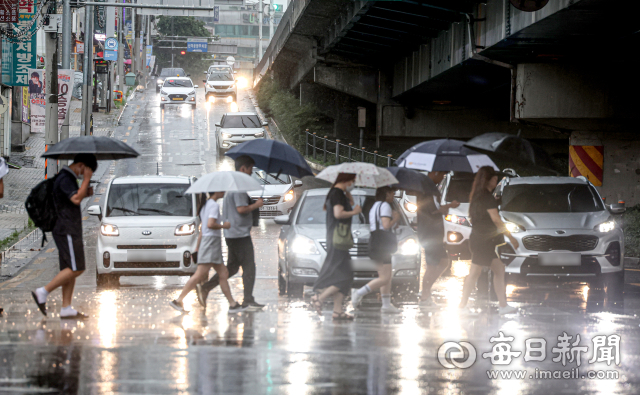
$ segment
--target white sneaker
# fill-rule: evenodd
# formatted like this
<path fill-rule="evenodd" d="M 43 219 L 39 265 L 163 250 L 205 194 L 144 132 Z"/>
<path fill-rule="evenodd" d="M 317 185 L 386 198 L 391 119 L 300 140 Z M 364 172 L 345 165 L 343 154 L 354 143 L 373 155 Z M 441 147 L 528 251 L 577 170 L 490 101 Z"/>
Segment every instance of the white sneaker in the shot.
<path fill-rule="evenodd" d="M 396 307 L 392 305 L 388 305 L 390 306 L 383 306 L 381 309 L 381 313 L 386 314 L 400 314 L 401 312 L 401 310 Z"/>
<path fill-rule="evenodd" d="M 502 315 L 510 314 L 514 314 L 518 313 L 518 309 L 515 307 L 508 305 L 507 306 L 499 308 L 499 314 Z"/>
<path fill-rule="evenodd" d="M 352 306 L 354 310 L 357 309 L 358 305 L 360 304 L 363 297 L 364 296 L 360 296 L 357 289 L 352 289 L 351 294 L 351 300 Z"/>

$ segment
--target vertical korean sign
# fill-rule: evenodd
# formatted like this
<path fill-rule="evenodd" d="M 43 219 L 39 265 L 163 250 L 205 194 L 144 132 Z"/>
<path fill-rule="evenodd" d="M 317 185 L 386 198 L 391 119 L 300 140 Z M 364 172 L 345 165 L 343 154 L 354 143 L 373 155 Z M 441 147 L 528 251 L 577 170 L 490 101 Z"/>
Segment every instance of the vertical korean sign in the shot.
<path fill-rule="evenodd" d="M 19 13 L 18 8 L 18 0 L 0 0 L 0 23 L 18 23 L 18 17 Z"/>
<path fill-rule="evenodd" d="M 65 119 L 68 115 L 74 80 L 74 70 L 67 69 L 65 70 L 59 70 L 58 75 L 58 131 L 60 132 Z"/>
<path fill-rule="evenodd" d="M 25 30 L 29 25 L 34 34 L 28 40 L 15 43 L 11 43 L 3 38 L 2 49 L 2 82 L 7 85 L 14 86 L 27 86 L 29 81 L 29 69 L 36 69 L 36 33 L 37 21 L 36 4 L 35 0 L 19 0 L 19 11 L 18 22 L 10 25 L 15 29 Z"/>
<path fill-rule="evenodd" d="M 29 74 L 31 78 L 29 82 L 28 93 L 29 93 L 31 109 L 30 117 L 31 123 L 31 133 L 45 133 L 45 123 L 46 101 L 45 97 L 46 85 L 45 77 L 42 69 L 37 70 L 35 69 L 30 69 Z"/>

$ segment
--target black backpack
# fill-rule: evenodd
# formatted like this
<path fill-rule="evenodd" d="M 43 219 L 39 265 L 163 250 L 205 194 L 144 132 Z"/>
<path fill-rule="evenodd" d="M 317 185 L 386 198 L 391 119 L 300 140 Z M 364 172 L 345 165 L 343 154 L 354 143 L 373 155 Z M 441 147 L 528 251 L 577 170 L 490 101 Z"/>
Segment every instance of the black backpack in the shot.
<path fill-rule="evenodd" d="M 29 215 L 35 226 L 41 229 L 43 233 L 42 247 L 47 240 L 45 232 L 52 232 L 58 217 L 53 197 L 54 185 L 57 175 L 37 184 L 31 191 L 25 202 L 25 207 Z"/>

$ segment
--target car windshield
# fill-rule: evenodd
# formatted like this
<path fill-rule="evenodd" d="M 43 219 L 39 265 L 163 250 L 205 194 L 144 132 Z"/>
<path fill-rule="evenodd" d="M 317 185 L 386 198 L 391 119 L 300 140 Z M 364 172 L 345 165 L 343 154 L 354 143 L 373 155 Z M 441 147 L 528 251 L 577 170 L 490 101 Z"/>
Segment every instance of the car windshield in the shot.
<path fill-rule="evenodd" d="M 587 185 L 570 183 L 572 184 L 525 184 L 509 185 L 505 186 L 502 195 L 501 210 L 511 212 L 536 213 L 592 212 L 605 210 L 603 204 L 592 186 Z"/>
<path fill-rule="evenodd" d="M 262 170 L 254 168 L 252 175 L 252 177 L 261 183 L 265 185 L 269 185 L 274 184 L 278 185 L 285 184 L 290 184 L 291 180 L 289 176 L 284 174 L 276 175 L 278 174 L 270 174 Z"/>
<path fill-rule="evenodd" d="M 191 195 L 185 195 L 184 193 L 190 185 L 186 184 L 160 184 L 143 183 L 139 184 L 112 184 L 110 188 L 106 211 L 106 217 L 135 216 L 192 216 L 193 208 Z"/>
<path fill-rule="evenodd" d="M 232 75 L 228 73 L 221 73 L 215 72 L 217 73 L 213 73 L 208 76 L 208 81 L 233 81 L 234 79 Z"/>
<path fill-rule="evenodd" d="M 302 225 L 322 225 L 326 224 L 326 211 L 322 209 L 325 202 L 326 196 L 308 196 L 304 198 L 297 217 L 296 223 Z M 362 213 L 352 217 L 352 224 L 369 224 L 369 212 L 376 199 L 372 196 L 354 195 L 354 203 L 362 207 Z M 406 226 L 405 216 L 400 215 L 399 225 Z M 395 201 L 392 204 L 393 209 L 400 212 L 400 208 Z"/>
<path fill-rule="evenodd" d="M 165 80 L 163 87 L 163 88 L 170 87 L 193 87 L 193 85 L 191 81 L 190 80 L 186 80 L 168 79 L 169 80 Z"/>
<path fill-rule="evenodd" d="M 166 68 L 161 70 L 160 77 L 164 77 L 177 76 L 179 75 L 182 76 L 186 75 L 183 69 L 179 68 Z"/>
<path fill-rule="evenodd" d="M 473 178 L 452 178 L 448 186 L 445 194 L 444 199 L 447 202 L 457 201 L 461 203 L 469 203 L 469 198 L 473 183 Z"/>
<path fill-rule="evenodd" d="M 257 116 L 258 115 L 226 115 L 222 124 L 222 128 L 257 128 L 261 127 L 261 124 Z"/>
<path fill-rule="evenodd" d="M 225 72 L 227 73 L 231 71 L 230 67 L 222 66 L 210 66 L 208 70 L 208 73 Z"/>

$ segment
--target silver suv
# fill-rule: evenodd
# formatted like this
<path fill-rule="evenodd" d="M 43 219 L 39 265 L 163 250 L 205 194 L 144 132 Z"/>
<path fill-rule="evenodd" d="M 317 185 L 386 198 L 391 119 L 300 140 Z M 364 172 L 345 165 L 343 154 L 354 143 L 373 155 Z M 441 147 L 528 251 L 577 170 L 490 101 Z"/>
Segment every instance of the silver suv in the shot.
<path fill-rule="evenodd" d="M 584 177 L 521 177 L 503 179 L 497 186 L 495 194 L 500 200 L 500 213 L 508 228 L 521 245 L 516 251 L 509 243 L 497 248 L 505 265 L 509 282 L 516 283 L 542 277 L 546 278 L 600 280 L 605 278 L 614 280 L 615 288 L 622 290 L 624 283 L 624 233 L 615 216 L 624 212 L 624 204 L 606 205 L 594 186 Z"/>

